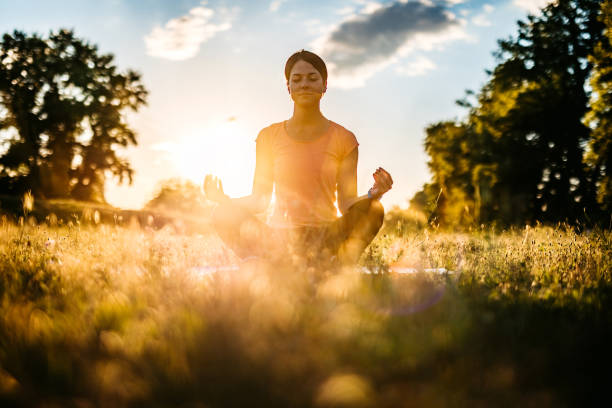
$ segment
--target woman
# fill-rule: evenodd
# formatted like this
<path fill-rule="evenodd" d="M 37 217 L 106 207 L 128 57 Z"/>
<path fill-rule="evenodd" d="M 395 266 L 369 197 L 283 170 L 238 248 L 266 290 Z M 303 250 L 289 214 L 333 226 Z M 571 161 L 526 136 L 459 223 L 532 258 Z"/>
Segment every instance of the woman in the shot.
<path fill-rule="evenodd" d="M 223 240 L 240 256 L 258 255 L 283 256 L 287 253 L 278 249 L 288 246 L 291 253 L 305 256 L 310 259 L 336 259 L 345 264 L 355 263 L 374 237 L 382 225 L 384 210 L 379 201 L 380 197 L 391 188 L 393 181 L 389 173 L 379 167 L 374 174 L 374 185 L 365 196 L 357 197 L 357 178 L 358 144 L 353 133 L 324 117 L 320 109 L 320 101 L 327 88 L 327 69 L 322 59 L 314 53 L 303 50 L 292 55 L 286 62 L 285 73 L 289 93 L 294 103 L 293 116 L 288 120 L 271 125 L 260 132 L 256 140 L 256 166 L 252 194 L 241 198 L 231 199 L 224 194 L 221 181 L 207 174 L 204 181 L 204 190 L 207 198 L 219 203 L 213 217 L 215 228 Z M 274 190 L 275 194 L 274 209 L 266 224 L 254 216 L 265 213 Z M 334 203 L 336 196 L 342 217 L 337 218 Z"/>

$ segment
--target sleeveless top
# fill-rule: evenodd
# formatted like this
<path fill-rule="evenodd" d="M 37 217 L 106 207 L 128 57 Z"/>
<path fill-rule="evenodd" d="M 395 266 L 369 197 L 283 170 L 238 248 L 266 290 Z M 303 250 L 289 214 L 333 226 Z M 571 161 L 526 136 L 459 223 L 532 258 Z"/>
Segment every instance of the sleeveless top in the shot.
<path fill-rule="evenodd" d="M 256 139 L 258 158 L 264 162 L 256 164 L 263 167 L 263 172 L 272 178 L 274 189 L 273 210 L 267 222 L 273 227 L 323 226 L 337 219 L 337 211 L 335 205 L 339 169 L 343 159 L 359 145 L 354 134 L 331 120 L 327 131 L 315 139 L 307 141 L 301 141 L 291 138 L 286 131 L 285 122 L 275 123 L 263 129 Z"/>

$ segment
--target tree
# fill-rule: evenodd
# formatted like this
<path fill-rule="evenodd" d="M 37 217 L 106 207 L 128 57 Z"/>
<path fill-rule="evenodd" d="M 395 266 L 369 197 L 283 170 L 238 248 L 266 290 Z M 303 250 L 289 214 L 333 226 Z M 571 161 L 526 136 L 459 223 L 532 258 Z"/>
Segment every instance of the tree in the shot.
<path fill-rule="evenodd" d="M 605 37 L 598 43 L 590 60 L 594 67 L 594 72 L 590 82 L 593 92 L 590 110 L 585 119 L 586 124 L 592 128 L 592 132 L 585 157 L 585 162 L 591 171 L 597 190 L 597 199 L 604 211 L 612 212 L 612 0 L 606 0 L 602 5 L 601 21 L 605 24 Z"/>
<path fill-rule="evenodd" d="M 426 130 L 425 149 L 430 158 L 428 165 L 432 171 L 433 177 L 432 184 L 423 190 L 427 196 L 420 199 L 430 203 L 435 202 L 436 204 L 432 214 L 431 221 L 444 220 L 447 225 L 458 225 L 472 222 L 474 214 L 474 203 L 470 196 L 472 192 L 470 177 L 470 163 L 472 159 L 471 155 L 475 151 L 470 144 L 473 140 L 469 135 L 470 129 L 464 124 L 449 122 L 441 122 L 430 125 Z"/>
<path fill-rule="evenodd" d="M 515 103 L 505 115 L 496 117 L 504 132 L 504 137 L 499 140 L 505 151 L 517 155 L 504 166 L 500 166 L 498 178 L 501 185 L 509 185 L 514 194 L 519 193 L 531 203 L 525 215 L 524 220 L 565 221 L 574 222 L 586 210 L 596 209 L 592 182 L 583 168 L 584 147 L 591 136 L 590 129 L 584 125 L 583 118 L 588 109 L 589 95 L 585 86 L 592 70 L 592 64 L 588 59 L 603 34 L 603 27 L 597 17 L 600 12 L 600 0 L 559 0 L 544 8 L 539 16 L 529 16 L 527 23 L 519 22 L 518 37 L 499 42 L 500 48 L 497 54 L 500 63 L 493 71 L 491 81 L 493 88 L 502 93 L 515 92 Z M 517 184 L 515 170 L 526 164 L 532 169 Z"/>
<path fill-rule="evenodd" d="M 118 148 L 137 144 L 136 136 L 125 121 L 125 113 L 129 110 L 135 111 L 146 102 L 147 91 L 140 80 L 140 75 L 130 70 L 123 74 L 117 71 L 111 54 L 99 54 L 97 47 L 75 37 L 71 30 L 61 30 L 45 39 L 34 34 L 29 36 L 19 31 L 4 35 L 0 47 L 0 131 L 4 131 L 5 152 L 0 157 L 0 192 L 18 194 L 30 189 L 37 197 L 69 197 L 100 202 L 104 202 L 104 181 L 108 175 L 116 176 L 121 183 L 126 179 L 131 183 L 133 171 L 128 162 L 117 155 Z"/>
<path fill-rule="evenodd" d="M 529 15 L 526 22 L 518 21 L 518 35 L 499 42 L 499 48 L 495 53 L 498 64 L 489 74 L 489 80 L 477 94 L 475 103 L 463 100 L 457 103 L 469 109 L 468 117 L 458 125 L 442 123 L 427 128 L 426 149 L 431 158 L 430 165 L 434 184 L 439 184 L 446 196 L 443 206 L 465 207 L 465 214 L 473 213 L 474 221 L 500 221 L 505 224 L 539 221 L 576 221 L 588 213 L 594 218 L 601 213 L 595 198 L 595 178 L 584 164 L 585 148 L 593 138 L 591 130 L 582 120 L 589 108 L 588 81 L 595 63 L 589 57 L 603 38 L 603 25 L 599 19 L 600 4 L 599 0 L 559 0 L 550 4 L 537 16 Z M 447 224 L 468 223 L 470 217 L 441 207 L 440 220 Z M 609 132 L 603 131 L 602 138 L 609 140 Z M 592 164 L 600 170 L 606 165 Z M 600 149 L 598 144 L 592 151 Z"/>

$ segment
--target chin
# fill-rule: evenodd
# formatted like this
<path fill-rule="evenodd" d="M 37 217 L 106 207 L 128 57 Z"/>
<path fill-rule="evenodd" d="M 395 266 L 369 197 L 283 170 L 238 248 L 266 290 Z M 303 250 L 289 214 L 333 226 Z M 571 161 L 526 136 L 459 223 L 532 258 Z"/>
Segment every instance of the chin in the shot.
<path fill-rule="evenodd" d="M 304 95 L 296 96 L 292 98 L 295 103 L 301 105 L 305 106 L 314 105 L 318 104 L 321 99 L 322 95 L 320 94 L 314 94 L 310 95 Z"/>

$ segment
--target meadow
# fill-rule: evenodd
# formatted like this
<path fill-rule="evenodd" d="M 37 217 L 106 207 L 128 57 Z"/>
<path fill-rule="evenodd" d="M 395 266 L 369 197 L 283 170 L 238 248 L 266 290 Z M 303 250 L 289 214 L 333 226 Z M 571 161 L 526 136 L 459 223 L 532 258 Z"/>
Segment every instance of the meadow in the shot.
<path fill-rule="evenodd" d="M 2 220 L 0 227 L 0 407 L 327 407 L 588 406 L 608 398 L 612 320 L 612 233 L 598 230 L 578 232 L 566 226 L 535 226 L 498 231 L 485 227 L 469 232 L 447 232 L 424 227 L 418 219 L 397 211 L 388 214 L 382 231 L 355 267 L 327 269 L 305 264 L 297 257 L 271 263 L 263 260 L 238 261 L 213 233 L 188 231 L 170 224 L 158 229 L 137 224 L 115 225 L 83 220 L 68 223 Z"/>

